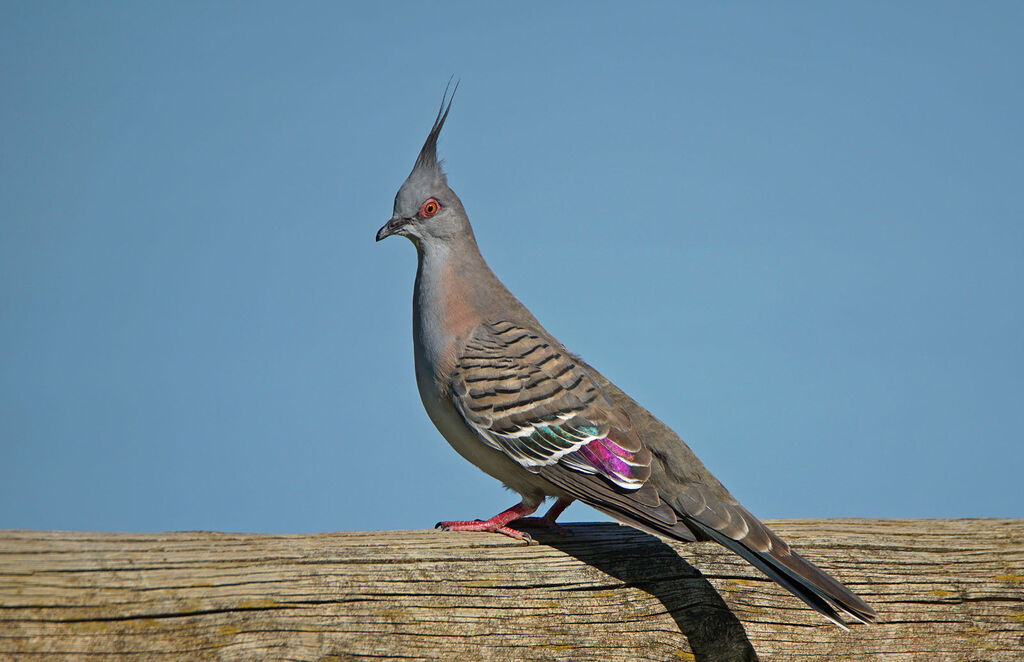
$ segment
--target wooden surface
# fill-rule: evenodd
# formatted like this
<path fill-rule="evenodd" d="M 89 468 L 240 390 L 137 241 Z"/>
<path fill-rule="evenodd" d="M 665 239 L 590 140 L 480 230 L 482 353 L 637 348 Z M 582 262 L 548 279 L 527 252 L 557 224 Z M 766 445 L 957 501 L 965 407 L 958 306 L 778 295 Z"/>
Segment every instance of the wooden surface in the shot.
<path fill-rule="evenodd" d="M 572 537 L 537 534 L 541 544 L 526 546 L 499 535 L 430 531 L 358 532 L 286 536 L 190 532 L 146 534 L 0 531 L 0 659 L 36 659 L 49 655 L 93 659 L 120 656 L 146 660 L 176 658 L 331 660 L 386 659 L 531 660 L 922 660 L 1024 660 L 1024 520 L 785 520 L 770 524 L 797 549 L 845 582 L 878 610 L 883 623 L 840 631 L 739 559 L 714 543 L 675 544 L 613 524 L 571 525 Z"/>

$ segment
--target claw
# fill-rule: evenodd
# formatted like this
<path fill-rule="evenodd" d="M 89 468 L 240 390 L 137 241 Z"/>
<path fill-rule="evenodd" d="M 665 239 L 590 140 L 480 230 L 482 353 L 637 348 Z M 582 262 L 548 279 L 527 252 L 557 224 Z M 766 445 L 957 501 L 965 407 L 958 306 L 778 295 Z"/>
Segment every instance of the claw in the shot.
<path fill-rule="evenodd" d="M 435 527 L 445 531 L 457 531 L 488 532 L 499 533 L 520 540 L 533 541 L 532 537 L 525 533 L 512 528 L 508 526 L 500 526 L 488 521 L 474 520 L 476 521 L 443 521 L 438 523 Z"/>
<path fill-rule="evenodd" d="M 529 544 L 535 544 L 529 535 L 511 528 L 507 524 L 535 511 L 537 507 L 529 507 L 520 503 L 487 520 L 463 521 L 440 521 L 434 527 L 448 531 L 471 531 L 500 533 L 516 539 L 525 541 Z"/>

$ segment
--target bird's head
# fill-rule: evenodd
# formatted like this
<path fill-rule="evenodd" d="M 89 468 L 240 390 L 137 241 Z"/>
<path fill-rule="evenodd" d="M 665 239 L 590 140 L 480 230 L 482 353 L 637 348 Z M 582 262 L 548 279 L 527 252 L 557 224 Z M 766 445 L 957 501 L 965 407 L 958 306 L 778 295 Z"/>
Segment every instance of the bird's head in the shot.
<path fill-rule="evenodd" d="M 392 218 L 377 231 L 376 238 L 377 242 L 391 235 L 406 236 L 419 248 L 430 244 L 446 242 L 459 237 L 472 236 L 466 213 L 457 195 L 450 189 L 436 153 L 437 139 L 447 117 L 458 82 L 450 98 L 446 89 L 437 116 L 411 172 L 396 194 Z"/>

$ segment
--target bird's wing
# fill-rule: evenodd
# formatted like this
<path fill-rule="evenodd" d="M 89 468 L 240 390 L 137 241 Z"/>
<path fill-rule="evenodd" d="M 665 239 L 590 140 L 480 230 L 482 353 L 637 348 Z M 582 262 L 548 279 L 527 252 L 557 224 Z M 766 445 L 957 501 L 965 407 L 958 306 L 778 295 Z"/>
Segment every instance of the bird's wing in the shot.
<path fill-rule="evenodd" d="M 527 470 L 541 475 L 573 496 L 628 523 L 650 531 L 690 540 L 694 536 L 648 484 L 652 455 L 638 437 L 627 415 L 610 401 L 592 377 L 569 353 L 537 330 L 507 321 L 479 324 L 460 350 L 449 381 L 451 398 L 468 425 L 476 431 L 483 442 L 509 456 Z"/>
<path fill-rule="evenodd" d="M 591 377 L 572 360 L 570 356 L 535 331 L 507 322 L 479 325 L 463 347 L 451 377 L 451 392 L 457 409 L 488 445 L 502 451 L 525 468 L 535 473 L 542 467 L 560 463 L 577 471 L 599 475 L 624 489 L 640 488 L 650 475 L 651 456 L 631 429 L 627 417 L 610 402 Z"/>

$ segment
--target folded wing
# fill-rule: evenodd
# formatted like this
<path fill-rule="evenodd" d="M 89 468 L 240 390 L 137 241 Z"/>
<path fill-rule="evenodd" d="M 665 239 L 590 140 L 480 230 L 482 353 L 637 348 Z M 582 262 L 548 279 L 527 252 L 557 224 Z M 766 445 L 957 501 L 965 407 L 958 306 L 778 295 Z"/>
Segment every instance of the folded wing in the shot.
<path fill-rule="evenodd" d="M 459 354 L 451 379 L 451 397 L 462 416 L 486 444 L 504 453 L 532 473 L 538 473 L 578 499 L 639 527 L 692 540 L 693 536 L 647 482 L 650 475 L 651 455 L 634 431 L 627 415 L 612 403 L 590 375 L 567 352 L 539 331 L 507 322 L 484 323 L 475 329 Z"/>

